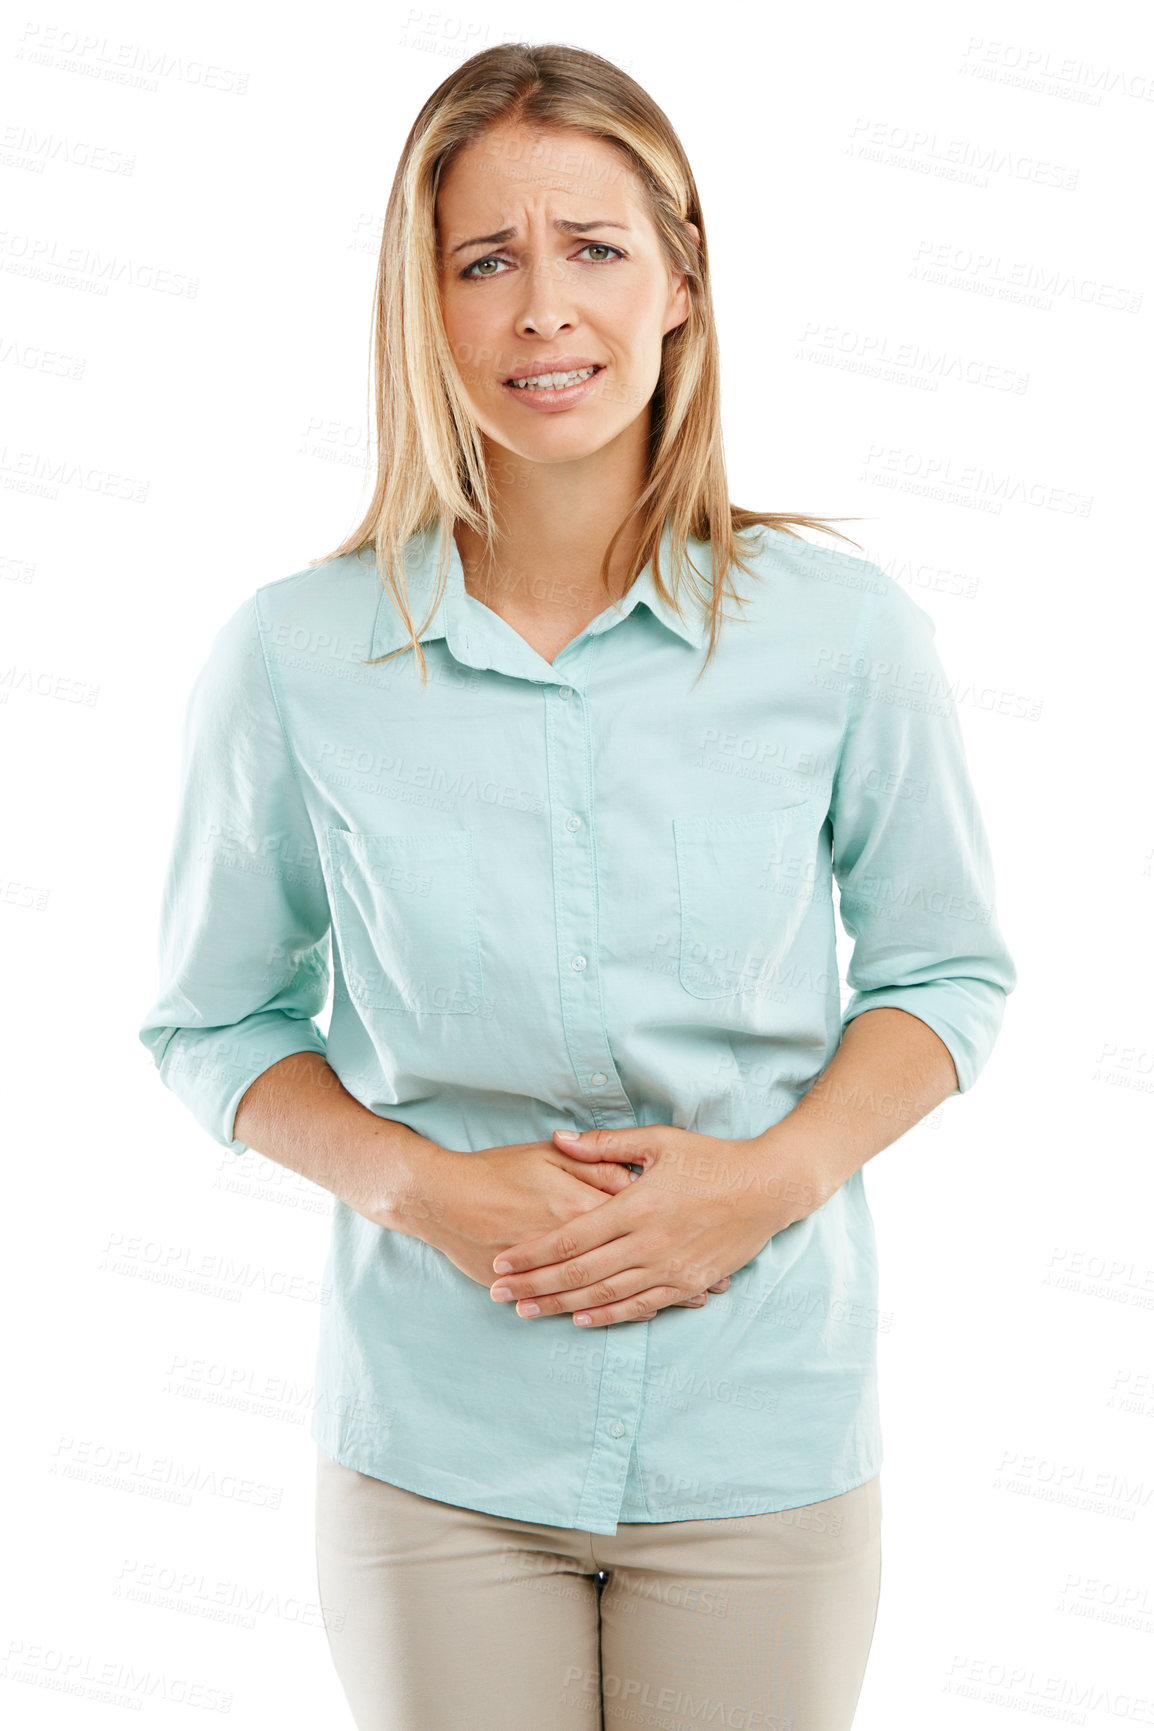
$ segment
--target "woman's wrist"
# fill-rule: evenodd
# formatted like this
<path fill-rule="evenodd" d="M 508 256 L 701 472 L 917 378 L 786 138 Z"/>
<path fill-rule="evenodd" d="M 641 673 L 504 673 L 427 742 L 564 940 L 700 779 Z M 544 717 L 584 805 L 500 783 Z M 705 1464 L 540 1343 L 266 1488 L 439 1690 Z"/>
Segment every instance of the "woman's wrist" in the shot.
<path fill-rule="evenodd" d="M 827 1202 L 839 1186 L 827 1156 L 828 1150 L 800 1125 L 783 1120 L 758 1136 L 742 1140 L 742 1155 L 747 1165 L 747 1191 L 752 1207 L 762 1209 L 771 1223 L 771 1233 L 781 1229 L 783 1208 L 791 1213 L 795 1222 L 805 1218 Z"/>
<path fill-rule="evenodd" d="M 394 1121 L 382 1119 L 367 1129 L 356 1165 L 357 1176 L 344 1200 L 379 1226 L 432 1243 L 434 1234 L 445 1224 L 445 1197 L 450 1187 L 449 1175 L 461 1155 Z"/>

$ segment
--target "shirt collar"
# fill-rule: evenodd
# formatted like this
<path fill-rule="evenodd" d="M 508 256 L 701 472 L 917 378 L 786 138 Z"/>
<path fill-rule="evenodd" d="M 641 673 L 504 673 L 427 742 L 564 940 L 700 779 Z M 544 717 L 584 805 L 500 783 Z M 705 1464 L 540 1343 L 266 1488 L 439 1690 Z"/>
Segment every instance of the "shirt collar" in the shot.
<path fill-rule="evenodd" d="M 683 595 L 684 618 L 679 617 L 672 605 L 656 592 L 651 562 L 644 567 L 621 602 L 611 604 L 585 629 L 598 635 L 623 621 L 642 602 L 658 621 L 690 645 L 701 648 L 708 639 L 709 615 L 686 585 Z M 463 569 L 454 537 L 449 537 L 450 564 L 443 597 L 418 639 L 424 643 L 443 637 L 460 660 L 474 661 L 469 638 L 498 617 L 469 595 L 465 587 Z M 435 589 L 438 561 L 438 526 L 435 522 L 412 536 L 403 553 L 404 570 L 414 628 L 420 625 Z M 408 630 L 383 584 L 372 635 L 371 658 L 387 655 L 411 642 Z M 686 548 L 706 587 L 712 581 L 711 543 L 690 536 Z M 663 531 L 659 555 L 664 582 L 670 586 L 671 558 L 671 532 L 667 524 Z"/>

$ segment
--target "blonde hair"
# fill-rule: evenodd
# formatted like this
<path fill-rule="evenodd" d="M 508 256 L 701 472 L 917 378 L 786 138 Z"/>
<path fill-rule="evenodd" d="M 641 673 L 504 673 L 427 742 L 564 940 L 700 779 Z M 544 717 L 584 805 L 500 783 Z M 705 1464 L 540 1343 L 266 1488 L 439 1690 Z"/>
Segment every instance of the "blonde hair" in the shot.
<path fill-rule="evenodd" d="M 858 546 L 821 518 L 746 510 L 729 502 L 721 428 L 719 347 L 712 302 L 705 226 L 693 173 L 680 141 L 663 110 L 626 72 L 599 55 L 569 45 L 505 43 L 481 51 L 455 69 L 427 99 L 405 140 L 387 204 L 375 286 L 372 337 L 377 456 L 374 492 L 362 520 L 340 546 L 311 565 L 373 546 L 379 575 L 409 631 L 415 649 L 424 683 L 427 664 L 418 638 L 444 594 L 453 526 L 461 518 L 485 538 L 491 554 L 497 536 L 481 435 L 470 410 L 446 335 L 440 305 L 435 201 L 441 178 L 456 154 L 495 125 L 523 123 L 537 131 L 575 129 L 619 147 L 631 164 L 670 269 L 686 277 L 690 313 L 664 338 L 661 371 L 650 407 L 651 424 L 647 484 L 607 547 L 600 572 L 606 588 L 614 544 L 633 517 L 641 528 L 626 588 L 651 560 L 657 592 L 681 613 L 657 566 L 665 526 L 677 585 L 689 567 L 687 536 L 710 543 L 712 563 L 708 662 L 716 646 L 731 567 L 754 576 L 746 561 L 754 549 L 738 536 L 762 526 L 794 536 L 795 526 L 825 531 Z M 412 625 L 402 554 L 409 537 L 439 521 L 441 559 L 435 598 L 419 630 Z"/>

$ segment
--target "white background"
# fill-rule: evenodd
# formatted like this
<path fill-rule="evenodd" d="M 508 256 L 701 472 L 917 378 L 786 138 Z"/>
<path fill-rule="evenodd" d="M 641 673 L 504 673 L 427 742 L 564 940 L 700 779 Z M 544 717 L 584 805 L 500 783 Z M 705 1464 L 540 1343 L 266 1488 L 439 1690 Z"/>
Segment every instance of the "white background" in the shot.
<path fill-rule="evenodd" d="M 1154 890 L 1147 697 L 1149 564 L 1139 535 L 1149 504 L 1150 186 L 1154 42 L 1131 5 L 699 6 L 660 25 L 615 3 L 442 12 L 341 1 L 293 12 L 210 0 L 201 5 L 17 8 L 2 29 L 0 439 L 0 718 L 9 741 L 0 880 L 5 989 L 7 1382 L 3 1690 L 20 1728 L 201 1723 L 183 1688 L 242 1727 L 351 1727 L 316 1607 L 308 1415 L 330 1197 L 266 1160 L 227 1156 L 161 1085 L 135 1032 L 155 991 L 155 934 L 186 696 L 216 630 L 251 590 L 329 552 L 362 515 L 371 296 L 383 207 L 404 136 L 425 97 L 461 58 L 500 39 L 568 40 L 616 59 L 663 104 L 687 147 L 704 204 L 723 348 L 726 452 L 735 502 L 833 517 L 934 616 L 997 866 L 999 918 L 1020 972 L 1000 1040 L 975 1090 L 941 1108 L 866 1168 L 882 1258 L 883 1598 L 856 1729 L 1154 1724 L 1154 1397 L 1149 916 Z M 120 1706 L 101 1700 L 100 1676 L 134 1672 Z"/>

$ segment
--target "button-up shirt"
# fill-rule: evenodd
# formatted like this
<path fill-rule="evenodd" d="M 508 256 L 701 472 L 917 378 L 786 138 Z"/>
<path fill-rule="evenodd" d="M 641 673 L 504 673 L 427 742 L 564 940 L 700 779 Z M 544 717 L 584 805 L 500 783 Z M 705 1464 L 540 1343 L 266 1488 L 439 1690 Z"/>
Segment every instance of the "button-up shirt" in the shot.
<path fill-rule="evenodd" d="M 939 1034 L 967 1091 L 988 1058 L 1017 974 L 995 918 L 989 849 L 930 615 L 873 562 L 765 529 L 702 678 L 709 621 L 693 589 L 682 589 L 683 617 L 658 594 L 650 566 L 549 662 L 468 590 L 454 541 L 443 599 L 421 634 L 429 678 L 422 686 L 413 650 L 378 662 L 409 639 L 368 549 L 260 585 L 220 628 L 188 701 L 178 825 L 162 904 L 160 992 L 140 1032 L 163 1077 L 217 1142 L 240 1153 L 233 1116 L 250 1082 L 283 1056 L 315 1050 L 364 1106 L 458 1152 L 550 1139 L 553 1129 L 670 1125 L 725 1140 L 757 1137 L 788 1114 L 833 1056 L 847 1020 L 878 1005 L 906 1010 Z M 664 1307 L 652 1321 L 578 1330 L 569 1312 L 525 1320 L 423 1239 L 380 1226 L 335 1198 L 310 1434 L 331 1459 L 433 1499 L 509 1517 L 612 1535 L 618 1524 L 748 1515 L 807 1504 L 859 1486 L 882 1464 L 876 1376 L 877 1274 L 873 1226 L 860 1170 L 817 1210 L 779 1231 L 702 1309 Z M 434 525 L 408 542 L 404 564 L 414 625 L 432 602 L 439 547 Z M 843 995 L 835 946 L 834 883 L 852 952 Z M 688 546 L 705 589 L 713 571 L 708 541 Z M 670 584 L 668 528 L 660 571 Z"/>

